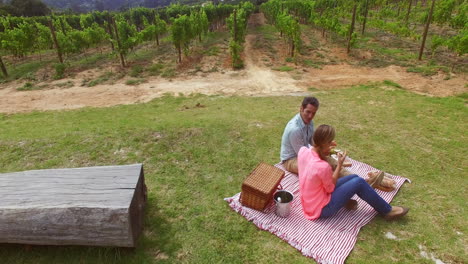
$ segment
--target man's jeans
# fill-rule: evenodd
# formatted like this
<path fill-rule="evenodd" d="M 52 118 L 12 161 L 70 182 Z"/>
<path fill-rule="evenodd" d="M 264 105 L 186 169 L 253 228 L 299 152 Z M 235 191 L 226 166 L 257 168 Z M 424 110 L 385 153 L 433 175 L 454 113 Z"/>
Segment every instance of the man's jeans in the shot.
<path fill-rule="evenodd" d="M 383 215 L 385 215 L 391 211 L 391 206 L 377 194 L 373 188 L 362 178 L 355 174 L 353 174 L 338 179 L 334 190 L 331 195 L 331 199 L 329 203 L 323 208 L 321 213 L 320 218 L 326 218 L 331 216 L 337 212 L 340 209 L 356 194 L 374 208 L 378 212 Z"/>

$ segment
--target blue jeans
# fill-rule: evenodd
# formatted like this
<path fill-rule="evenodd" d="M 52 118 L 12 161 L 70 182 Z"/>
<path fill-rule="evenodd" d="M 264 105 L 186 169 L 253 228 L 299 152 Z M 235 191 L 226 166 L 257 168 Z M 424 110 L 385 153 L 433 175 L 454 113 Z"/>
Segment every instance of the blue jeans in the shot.
<path fill-rule="evenodd" d="M 331 195 L 331 199 L 329 203 L 323 208 L 321 213 L 320 218 L 326 218 L 331 216 L 344 206 L 347 202 L 349 200 L 356 194 L 374 208 L 378 212 L 383 215 L 385 215 L 391 211 L 391 207 L 384 199 L 380 197 L 370 185 L 362 178 L 355 174 L 353 174 L 338 179 L 334 190 Z"/>

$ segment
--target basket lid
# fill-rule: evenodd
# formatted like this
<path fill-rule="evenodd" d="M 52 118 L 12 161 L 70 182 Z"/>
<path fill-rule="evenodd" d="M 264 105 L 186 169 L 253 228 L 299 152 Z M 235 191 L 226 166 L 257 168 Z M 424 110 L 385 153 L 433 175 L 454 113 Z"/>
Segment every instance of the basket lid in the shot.
<path fill-rule="evenodd" d="M 251 173 L 245 180 L 243 184 L 251 187 L 264 193 L 268 193 L 269 192 L 278 185 L 285 173 L 284 171 L 278 168 L 263 162 L 261 162 Z"/>

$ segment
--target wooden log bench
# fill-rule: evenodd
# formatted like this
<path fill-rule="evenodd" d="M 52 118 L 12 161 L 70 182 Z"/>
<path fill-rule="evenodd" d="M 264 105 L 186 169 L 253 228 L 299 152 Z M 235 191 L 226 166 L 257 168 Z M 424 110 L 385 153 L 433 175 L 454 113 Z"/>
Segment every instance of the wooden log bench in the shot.
<path fill-rule="evenodd" d="M 143 226 L 144 209 L 146 202 L 146 190 L 142 163 L 133 165 L 89 167 L 83 168 L 37 170 L 0 174 L 0 243 L 10 243 L 48 245 L 80 245 L 130 247 L 135 247 Z"/>

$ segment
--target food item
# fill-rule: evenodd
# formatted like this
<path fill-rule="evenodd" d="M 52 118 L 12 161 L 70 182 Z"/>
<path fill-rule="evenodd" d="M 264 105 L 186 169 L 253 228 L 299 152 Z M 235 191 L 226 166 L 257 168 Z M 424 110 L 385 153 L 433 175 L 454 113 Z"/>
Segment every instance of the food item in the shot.
<path fill-rule="evenodd" d="M 377 189 L 387 192 L 393 191 L 396 187 L 396 181 L 389 176 L 384 173 L 384 176 L 380 184 L 373 186 L 376 190 Z M 379 174 L 379 171 L 368 172 L 368 179 L 366 179 L 366 183 L 367 182 L 370 184 L 374 182 L 375 181 L 375 177 Z"/>
<path fill-rule="evenodd" d="M 339 149 L 334 149 L 336 148 L 330 150 L 330 155 L 336 155 L 342 151 Z"/>

